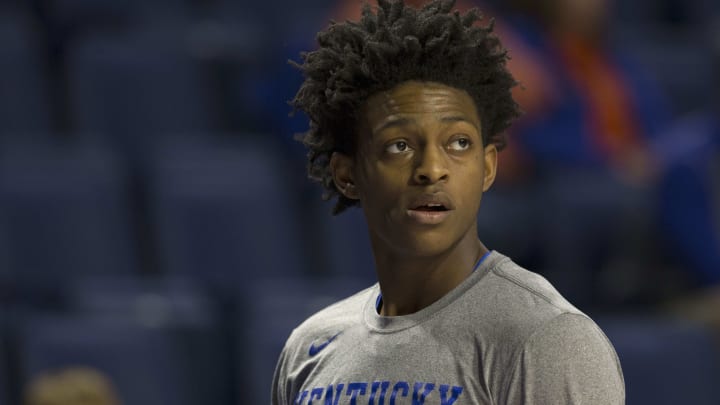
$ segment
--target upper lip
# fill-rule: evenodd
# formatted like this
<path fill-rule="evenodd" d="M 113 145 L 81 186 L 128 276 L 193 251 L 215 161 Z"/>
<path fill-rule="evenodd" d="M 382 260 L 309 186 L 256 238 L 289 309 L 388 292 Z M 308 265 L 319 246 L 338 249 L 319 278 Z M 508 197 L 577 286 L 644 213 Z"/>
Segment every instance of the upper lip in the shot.
<path fill-rule="evenodd" d="M 438 205 L 442 206 L 445 210 L 453 210 L 455 207 L 451 200 L 446 194 L 442 193 L 435 193 L 433 194 L 423 194 L 416 197 L 412 199 L 409 205 L 409 210 L 415 210 L 421 207 L 432 205 Z"/>

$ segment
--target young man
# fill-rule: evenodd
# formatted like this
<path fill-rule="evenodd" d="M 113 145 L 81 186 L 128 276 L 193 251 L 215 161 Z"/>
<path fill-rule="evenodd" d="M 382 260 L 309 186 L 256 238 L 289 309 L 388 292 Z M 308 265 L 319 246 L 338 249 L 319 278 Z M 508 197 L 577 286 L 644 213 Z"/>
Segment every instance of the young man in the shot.
<path fill-rule="evenodd" d="M 495 177 L 498 150 L 504 146 L 502 133 L 519 112 L 510 92 L 515 83 L 505 66 L 507 56 L 491 28 L 475 24 L 479 18 L 474 11 L 464 15 L 452 12 L 453 1 L 433 1 L 420 10 L 405 6 L 401 1 L 380 0 L 375 13 L 366 5 L 361 21 L 333 24 L 318 36 L 319 50 L 305 54 L 301 67 L 306 78 L 293 103 L 310 117 L 310 129 L 303 139 L 309 150 L 309 173 L 326 187 L 328 198 L 337 197 L 336 214 L 355 204 L 363 209 L 368 224 L 379 283 L 314 315 L 293 331 L 280 357 L 273 382 L 272 403 L 278 405 L 301 404 L 624 404 L 624 385 L 619 362 L 610 343 L 594 322 L 567 302 L 545 279 L 521 268 L 500 253 L 488 250 L 478 238 L 476 219 L 483 193 L 489 189 Z"/>

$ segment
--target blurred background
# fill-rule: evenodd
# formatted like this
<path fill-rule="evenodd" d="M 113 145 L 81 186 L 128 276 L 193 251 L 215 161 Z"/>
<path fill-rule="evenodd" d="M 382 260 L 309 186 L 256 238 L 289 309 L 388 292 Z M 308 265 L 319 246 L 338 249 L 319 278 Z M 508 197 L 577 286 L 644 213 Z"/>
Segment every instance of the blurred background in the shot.
<path fill-rule="evenodd" d="M 270 383 L 278 353 L 292 328 L 314 311 L 375 282 L 367 232 L 359 209 L 332 218 L 320 187 L 306 180 L 304 149 L 292 136 L 308 127 L 301 112 L 291 117 L 288 105 L 303 78 L 286 62 L 313 48 L 315 33 L 333 20 L 357 19 L 361 3 L 356 0 L 263 1 L 227 0 L 4 0 L 0 1 L 0 371 L 0 404 L 79 404 L 82 399 L 94 404 L 268 404 Z M 512 58 L 509 66 L 521 84 L 514 95 L 526 113 L 509 132 L 509 146 L 500 156 L 500 179 L 484 200 L 478 222 L 482 241 L 550 280 L 569 300 L 598 321 L 616 347 L 624 368 L 629 404 L 720 404 L 720 96 L 720 3 L 710 0 L 514 0 L 458 1 L 460 10 L 476 6 L 493 18 Z"/>

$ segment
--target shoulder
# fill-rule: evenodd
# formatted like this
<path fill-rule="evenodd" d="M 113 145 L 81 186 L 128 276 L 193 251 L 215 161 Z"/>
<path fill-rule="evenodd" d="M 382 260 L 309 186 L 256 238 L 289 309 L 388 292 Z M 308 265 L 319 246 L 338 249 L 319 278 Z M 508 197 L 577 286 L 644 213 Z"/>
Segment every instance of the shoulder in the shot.
<path fill-rule="evenodd" d="M 521 267 L 506 257 L 498 254 L 496 259 L 488 269 L 488 273 L 475 288 L 473 300 L 473 306 L 477 307 L 478 315 L 483 318 L 483 322 L 492 325 L 493 333 L 499 334 L 498 339 L 509 344 L 521 344 L 536 330 L 560 314 L 569 313 L 584 316 L 584 314 L 570 303 L 543 277 Z"/>
<path fill-rule="evenodd" d="M 493 327 L 489 329 L 498 345 L 503 346 L 501 361 L 508 371 L 498 383 L 497 387 L 503 392 L 498 395 L 511 403 L 518 398 L 531 398 L 544 403 L 621 403 L 624 396 L 624 383 L 618 358 L 610 342 L 594 321 L 570 303 L 542 276 L 524 269 L 507 258 L 502 258 L 492 267 L 483 281 L 485 290 L 482 295 L 493 296 Z"/>
<path fill-rule="evenodd" d="M 359 292 L 349 297 L 335 303 L 319 311 L 308 318 L 293 330 L 286 342 L 285 347 L 286 354 L 291 355 L 295 352 L 304 347 L 308 347 L 313 341 L 324 338 L 328 338 L 339 332 L 361 324 L 362 320 L 362 309 L 371 298 L 372 295 L 378 291 L 377 284 Z"/>
<path fill-rule="evenodd" d="M 523 268 L 513 262 L 507 257 L 497 254 L 487 269 L 487 274 L 474 286 L 465 302 L 467 307 L 462 309 L 468 316 L 468 327 L 475 329 L 480 328 L 488 347 L 499 366 L 510 367 L 516 356 L 534 336 L 540 333 L 548 333 L 548 327 L 558 333 L 575 334 L 578 327 L 594 333 L 602 333 L 591 319 L 565 299 L 544 277 Z"/>
<path fill-rule="evenodd" d="M 557 360 L 575 361 L 580 357 L 594 356 L 597 358 L 585 358 L 592 361 L 587 364 L 595 364 L 598 359 L 609 360 L 614 366 L 618 366 L 614 349 L 606 336 L 593 320 L 583 314 L 569 313 L 563 313 L 548 321 L 536 330 L 525 342 L 521 356 L 543 356 Z"/>
<path fill-rule="evenodd" d="M 624 404 L 625 394 L 624 380 L 620 364 L 616 354 L 608 339 L 592 320 L 585 316 L 578 314 L 565 313 L 557 316 L 536 330 L 516 353 L 513 363 L 512 373 L 508 375 L 503 393 L 507 402 L 513 403 L 520 398 L 530 398 L 531 402 L 602 404 Z"/>
<path fill-rule="evenodd" d="M 304 367 L 313 364 L 307 360 L 312 357 L 316 362 L 321 356 L 313 356 L 336 337 L 339 333 L 360 325 L 362 321 L 362 309 L 378 289 L 377 284 L 333 304 L 319 311 L 307 319 L 294 329 L 286 341 L 277 363 L 272 384 L 272 404 L 286 404 L 293 398 L 304 378 L 304 373 L 308 373 L 313 367 Z"/>
<path fill-rule="evenodd" d="M 541 311 L 549 312 L 554 314 L 562 312 L 580 312 L 561 295 L 548 280 L 538 274 L 525 269 L 506 257 L 502 257 L 490 270 L 488 281 L 493 283 L 493 287 L 507 293 L 513 293 L 503 295 L 507 304 L 514 306 L 532 306 Z"/>

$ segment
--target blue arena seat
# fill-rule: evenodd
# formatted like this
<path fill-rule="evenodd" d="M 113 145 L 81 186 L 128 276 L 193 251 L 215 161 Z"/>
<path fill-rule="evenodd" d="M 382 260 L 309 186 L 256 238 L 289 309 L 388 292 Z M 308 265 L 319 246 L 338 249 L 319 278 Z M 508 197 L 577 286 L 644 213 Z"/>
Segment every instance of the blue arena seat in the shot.
<path fill-rule="evenodd" d="M 51 129 L 51 109 L 49 91 L 49 86 L 44 68 L 44 58 L 42 44 L 39 33 L 34 31 L 29 14 L 18 11 L 9 10 L 0 5 L 0 66 L 0 136 L 12 133 L 45 132 Z"/>
<path fill-rule="evenodd" d="M 283 162 L 279 158 L 271 143 L 256 141 L 239 142 L 179 141 L 159 146 L 150 171 L 150 202 L 156 227 L 160 262 L 170 274 L 188 276 L 200 280 L 217 289 L 231 293 L 252 278 L 285 274 L 297 274 L 304 271 L 303 243 L 294 202 L 296 198 L 287 180 Z"/>
<path fill-rule="evenodd" d="M 138 263 L 132 236 L 131 214 L 128 205 L 123 168 L 105 149 L 87 146 L 28 144 L 4 144 L 0 153 L 0 229 L 4 230 L 0 240 L 4 245 L 0 250 L 6 253 L 5 281 L 20 289 L 21 299 L 33 301 L 32 296 L 24 294 L 26 290 L 41 293 L 57 290 L 63 282 L 76 276 L 92 274 L 126 274 L 138 271 Z"/>
<path fill-rule="evenodd" d="M 9 359 L 8 344 L 7 345 L 8 335 L 6 321 L 6 314 L 0 314 L 0 405 L 5 405 L 10 403 L 11 395 L 9 391 L 11 387 L 10 376 L 11 371 Z"/>
<path fill-rule="evenodd" d="M 195 403 L 228 404 L 232 393 L 232 361 L 228 355 L 231 351 L 223 314 L 215 301 L 193 280 L 175 277 L 95 276 L 76 280 L 67 290 L 68 311 L 79 316 L 90 318 L 122 320 L 139 324 L 151 328 L 160 328 L 168 331 L 174 340 L 187 349 L 181 354 L 193 380 L 192 394 Z"/>
<path fill-rule="evenodd" d="M 71 33 L 81 33 L 102 31 L 111 28 L 119 29 L 145 24 L 157 27 L 179 22 L 188 19 L 192 13 L 190 0 L 173 1 L 159 0 L 125 0 L 121 1 L 103 0 L 56 0 L 42 4 L 48 23 L 62 32 Z"/>
<path fill-rule="evenodd" d="M 193 132 L 213 129 L 211 114 L 212 101 L 204 82 L 200 67 L 194 62 L 186 45 L 182 40 L 187 33 L 168 30 L 164 32 L 140 32 L 124 35 L 93 35 L 77 40 L 67 53 L 67 66 L 73 122 L 76 131 L 94 136 L 107 135 L 111 143 L 136 157 L 140 157 L 149 146 L 149 141 L 160 134 Z"/>
<path fill-rule="evenodd" d="M 187 349 L 165 328 L 145 326 L 135 322 L 110 318 L 86 318 L 43 316 L 39 315 L 28 319 L 21 328 L 19 336 L 22 379 L 26 381 L 43 372 L 60 370 L 67 367 L 80 366 L 92 367 L 106 375 L 114 385 L 123 404 L 148 405 L 164 404 L 187 405 L 196 404 L 192 391 L 195 383 L 185 361 Z"/>
<path fill-rule="evenodd" d="M 70 283 L 65 290 L 67 309 L 73 313 L 88 316 L 107 316 L 117 318 L 135 319 L 146 324 L 162 324 L 195 325 L 212 324 L 215 320 L 217 308 L 214 302 L 203 288 L 189 278 L 131 275 L 95 275 L 77 278 Z"/>
<path fill-rule="evenodd" d="M 718 383 L 720 375 L 720 357 L 717 344 L 708 330 L 700 326 L 685 321 L 655 318 L 623 317 L 625 318 L 595 318 L 615 347 L 622 365 L 626 387 L 626 403 L 636 405 L 670 405 L 681 404 L 706 405 L 717 404 L 720 397 L 720 387 Z"/>
<path fill-rule="evenodd" d="M 265 404 L 270 402 L 271 383 L 276 363 L 286 340 L 292 330 L 308 317 L 322 308 L 371 286 L 360 279 L 339 277 L 316 279 L 290 277 L 260 280 L 250 283 L 240 290 L 237 324 L 239 341 L 236 361 L 240 370 L 236 403 L 241 404 Z"/>
<path fill-rule="evenodd" d="M 331 204 L 325 203 L 322 207 L 317 217 L 318 231 L 322 233 L 321 244 L 315 250 L 317 254 L 325 257 L 328 268 L 328 274 L 338 276 L 355 277 L 366 281 L 370 284 L 376 281 L 375 265 L 367 227 L 362 210 L 358 208 L 349 209 L 336 216 L 331 215 Z"/>

